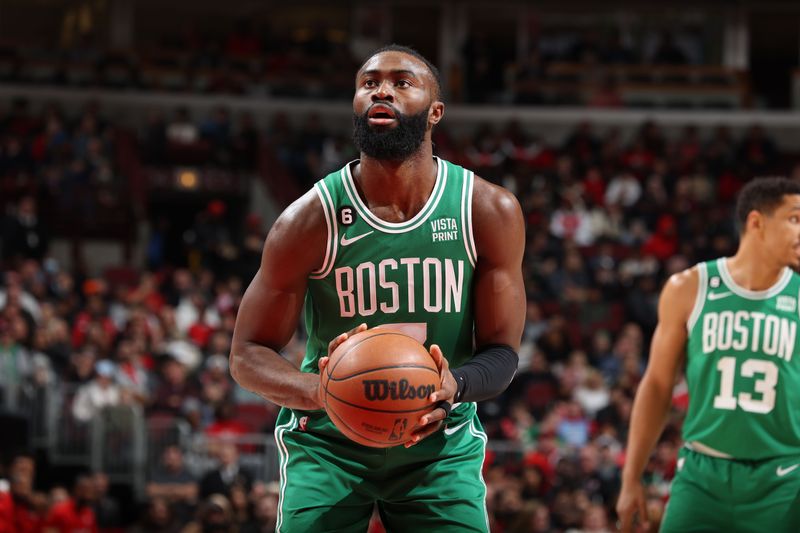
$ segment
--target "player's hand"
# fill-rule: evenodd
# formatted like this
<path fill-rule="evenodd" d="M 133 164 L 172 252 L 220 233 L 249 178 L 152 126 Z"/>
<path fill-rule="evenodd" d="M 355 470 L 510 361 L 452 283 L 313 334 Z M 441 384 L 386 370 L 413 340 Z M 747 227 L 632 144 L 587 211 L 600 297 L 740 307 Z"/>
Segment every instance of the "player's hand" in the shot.
<path fill-rule="evenodd" d="M 626 483 L 627 482 L 623 482 L 616 506 L 617 514 L 619 518 L 618 525 L 619 530 L 625 533 L 630 533 L 634 531 L 634 515 L 638 514 L 637 521 L 643 531 L 649 530 L 649 525 L 644 487 L 640 481 Z"/>
<path fill-rule="evenodd" d="M 366 323 L 359 324 L 359 326 L 339 335 L 329 342 L 328 351 L 328 355 L 320 358 L 318 361 L 318 366 L 320 379 L 318 379 L 317 392 L 317 404 L 322 408 L 324 408 L 324 391 L 321 382 L 321 376 L 324 369 L 327 365 L 331 354 L 352 335 L 368 330 Z"/>
<path fill-rule="evenodd" d="M 434 403 L 444 402 L 448 403 L 452 406 L 457 389 L 457 384 L 449 368 L 449 363 L 442 353 L 438 345 L 431 345 L 430 353 L 436 364 L 439 370 L 440 378 L 440 388 L 432 393 L 429 398 Z M 442 407 L 438 407 L 431 412 L 422 416 L 419 420 L 417 429 L 413 433 L 412 439 L 405 444 L 407 448 L 417 443 L 440 429 L 444 420 L 449 415 L 449 409 Z"/>

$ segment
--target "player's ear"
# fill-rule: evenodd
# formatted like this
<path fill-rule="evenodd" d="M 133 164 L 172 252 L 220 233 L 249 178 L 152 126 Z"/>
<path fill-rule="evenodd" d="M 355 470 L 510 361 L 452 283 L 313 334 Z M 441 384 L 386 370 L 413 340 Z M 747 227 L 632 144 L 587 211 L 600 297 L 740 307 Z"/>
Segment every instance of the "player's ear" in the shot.
<path fill-rule="evenodd" d="M 440 122 L 443 117 L 444 111 L 444 103 L 438 100 L 434 100 L 431 105 L 429 109 L 428 118 L 428 122 L 429 126 L 435 126 Z"/>
<path fill-rule="evenodd" d="M 764 215 L 760 211 L 756 210 L 751 210 L 748 214 L 746 220 L 745 227 L 747 231 L 752 231 L 756 232 L 760 231 L 763 227 L 764 221 Z"/>

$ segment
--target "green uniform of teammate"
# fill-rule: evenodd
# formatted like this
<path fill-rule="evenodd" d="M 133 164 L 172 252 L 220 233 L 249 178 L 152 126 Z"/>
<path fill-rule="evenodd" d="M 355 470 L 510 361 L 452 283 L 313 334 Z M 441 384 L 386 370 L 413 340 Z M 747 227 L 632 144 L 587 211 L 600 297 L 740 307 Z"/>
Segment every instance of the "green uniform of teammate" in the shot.
<path fill-rule="evenodd" d="M 645 517 L 641 478 L 645 462 L 663 426 L 676 374 L 685 366 L 690 402 L 683 428 L 684 442 L 661 530 L 667 532 L 706 531 L 800 532 L 800 355 L 795 355 L 798 337 L 800 277 L 789 268 L 800 266 L 800 184 L 779 177 L 755 180 L 741 191 L 736 213 L 743 230 L 737 255 L 704 263 L 672 277 L 662 293 L 658 324 L 647 371 L 635 400 L 623 486 L 617 508 L 625 531 L 630 528 L 634 511 Z"/>
<path fill-rule="evenodd" d="M 501 392 L 513 376 L 524 317 L 525 297 L 521 271 L 525 224 L 513 195 L 474 176 L 470 171 L 432 156 L 430 134 L 443 114 L 436 69 L 412 50 L 393 46 L 373 54 L 358 71 L 354 104 L 354 138 L 362 157 L 320 181 L 280 216 L 265 243 L 261 268 L 246 292 L 238 314 L 231 355 L 231 371 L 240 384 L 283 406 L 276 429 L 281 475 L 278 531 L 365 531 L 375 504 L 388 531 L 489 531 L 481 473 L 486 440 L 475 414 L 475 401 Z M 429 397 L 443 406 L 420 419 L 418 427 L 406 429 L 414 438 L 404 447 L 382 449 L 359 446 L 341 435 L 321 408 L 318 372 L 326 366 L 329 353 L 355 331 L 374 326 L 400 327 L 425 343 L 440 369 L 441 387 Z M 293 367 L 276 353 L 290 338 L 304 303 L 309 340 L 300 370 Z"/>

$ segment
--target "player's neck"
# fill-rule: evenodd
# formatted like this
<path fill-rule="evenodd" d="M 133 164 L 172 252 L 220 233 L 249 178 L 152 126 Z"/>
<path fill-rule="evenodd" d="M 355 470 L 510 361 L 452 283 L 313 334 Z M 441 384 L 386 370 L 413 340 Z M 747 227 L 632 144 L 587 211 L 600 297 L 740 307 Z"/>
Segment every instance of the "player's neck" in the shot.
<path fill-rule="evenodd" d="M 359 163 L 353 170 L 353 177 L 359 192 L 369 207 L 394 205 L 404 212 L 422 207 L 430 195 L 437 177 L 437 164 L 433 158 L 431 145 L 424 142 L 419 151 L 408 158 L 399 161 L 375 159 L 363 154 Z"/>
<path fill-rule="evenodd" d="M 756 250 L 751 247 L 742 245 L 733 257 L 725 259 L 727 268 L 734 282 L 739 286 L 747 290 L 758 291 L 766 290 L 775 285 L 783 274 L 785 265 L 779 262 L 773 261 L 761 251 Z"/>

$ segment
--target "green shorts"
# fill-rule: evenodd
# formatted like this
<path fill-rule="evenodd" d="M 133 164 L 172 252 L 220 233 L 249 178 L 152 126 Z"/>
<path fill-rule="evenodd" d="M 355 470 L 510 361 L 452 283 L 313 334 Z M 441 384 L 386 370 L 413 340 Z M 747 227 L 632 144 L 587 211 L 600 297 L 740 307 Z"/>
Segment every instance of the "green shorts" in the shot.
<path fill-rule="evenodd" d="M 800 532 L 800 455 L 753 461 L 714 458 L 685 448 L 679 454 L 678 470 L 672 484 L 670 497 L 661 528 L 661 533 L 684 532 L 744 532 L 795 533 Z"/>
<path fill-rule="evenodd" d="M 485 503 L 486 490 L 481 471 L 485 455 L 486 437 L 478 420 L 474 402 L 457 406 L 449 416 L 446 427 L 408 449 L 402 446 L 383 449 L 365 447 L 348 440 L 334 427 L 324 412 L 281 411 L 275 433 L 280 456 L 280 500 L 276 531 L 282 533 L 365 532 L 376 504 L 384 525 L 389 533 L 411 531 L 460 532 L 488 532 L 488 521 Z"/>

